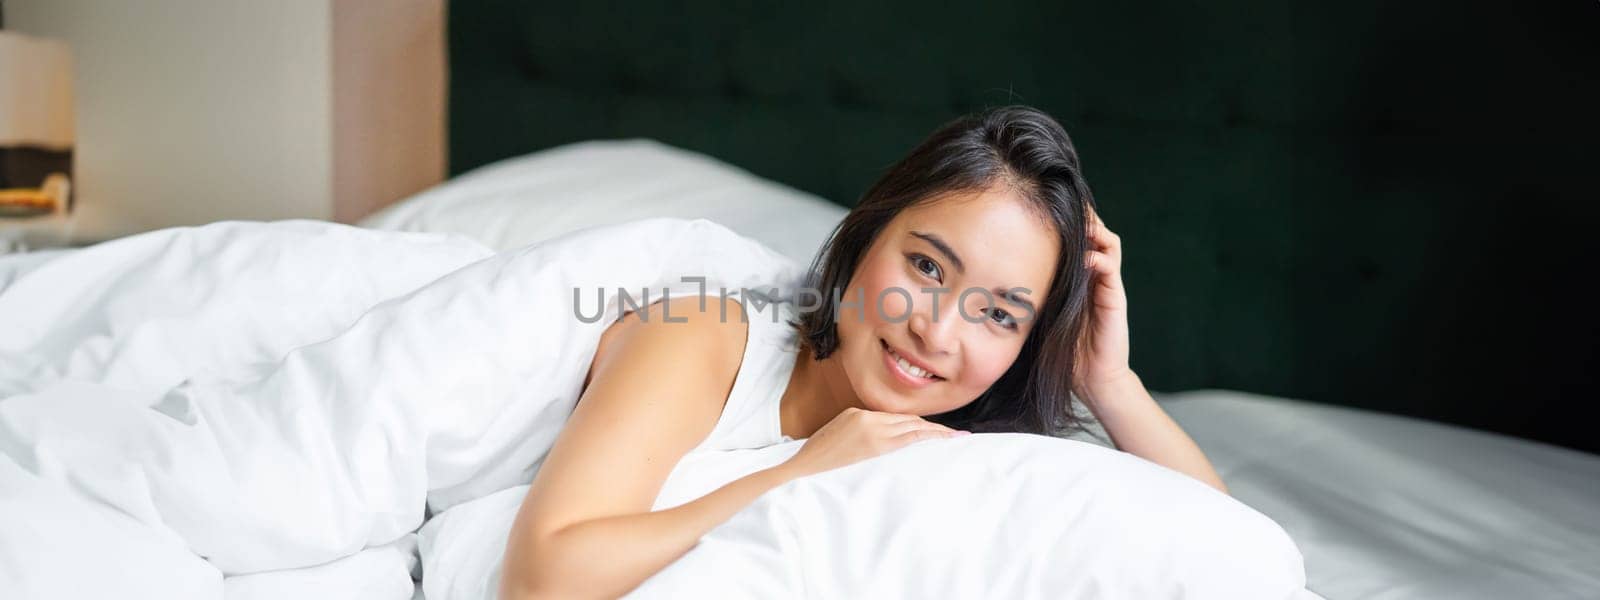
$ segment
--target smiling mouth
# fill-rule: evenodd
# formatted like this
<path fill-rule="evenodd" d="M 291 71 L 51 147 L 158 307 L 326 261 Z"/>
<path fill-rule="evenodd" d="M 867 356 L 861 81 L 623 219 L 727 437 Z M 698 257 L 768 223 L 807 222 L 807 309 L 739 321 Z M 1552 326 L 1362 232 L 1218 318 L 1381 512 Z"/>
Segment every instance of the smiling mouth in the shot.
<path fill-rule="evenodd" d="M 937 381 L 943 381 L 944 378 L 922 369 L 914 365 L 896 353 L 893 349 L 888 346 L 886 342 L 880 339 L 880 344 L 890 357 L 899 370 L 907 376 L 918 380 L 930 382 Z"/>

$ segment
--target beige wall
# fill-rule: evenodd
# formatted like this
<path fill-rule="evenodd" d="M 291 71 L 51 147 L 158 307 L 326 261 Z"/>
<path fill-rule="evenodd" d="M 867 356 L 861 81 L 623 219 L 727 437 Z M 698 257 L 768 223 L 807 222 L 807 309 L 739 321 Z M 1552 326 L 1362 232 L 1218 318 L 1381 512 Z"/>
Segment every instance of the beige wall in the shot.
<path fill-rule="evenodd" d="M 446 171 L 444 144 L 445 55 L 444 48 L 444 0 L 332 0 L 334 148 L 334 219 L 348 223 L 442 180 Z"/>
<path fill-rule="evenodd" d="M 98 240 L 156 228 L 232 219 L 336 218 L 351 221 L 377 207 L 438 181 L 443 176 L 443 0 L 364 2 L 357 0 L 7 0 L 4 4 L 6 28 L 61 39 L 72 45 L 75 67 L 77 209 L 70 219 L 75 239 Z"/>

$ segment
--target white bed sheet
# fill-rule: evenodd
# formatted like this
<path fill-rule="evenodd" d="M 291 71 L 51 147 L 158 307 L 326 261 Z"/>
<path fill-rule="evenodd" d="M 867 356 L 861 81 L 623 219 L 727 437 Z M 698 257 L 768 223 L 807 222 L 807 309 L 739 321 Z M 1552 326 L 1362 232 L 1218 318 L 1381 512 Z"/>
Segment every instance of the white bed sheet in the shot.
<path fill-rule="evenodd" d="M 423 525 L 425 504 L 436 509 L 526 482 L 570 408 L 604 322 L 577 319 L 570 290 L 673 288 L 680 297 L 693 288 L 681 276 L 699 275 L 710 288 L 791 289 L 799 269 L 782 257 L 711 222 L 655 219 L 569 236 L 542 246 L 494 256 L 485 247 L 453 235 L 382 232 L 316 222 L 225 223 L 157 231 L 70 253 L 34 267 L 0 293 L 0 589 L 25 597 L 215 598 L 222 587 L 274 590 L 339 581 L 381 598 L 410 593 L 405 564 L 413 549 L 351 558 L 406 536 Z M 610 295 L 603 307 L 614 320 L 620 302 Z M 74 574 L 105 571 L 87 582 Z"/>
<path fill-rule="evenodd" d="M 1600 456 L 1515 438 L 1399 416 L 1231 391 L 1203 390 L 1157 395 L 1165 407 L 1206 452 L 1236 497 L 1280 523 L 1296 542 L 1305 557 L 1307 588 L 1328 598 L 1592 598 L 1600 596 Z"/>
<path fill-rule="evenodd" d="M 50 249 L 25 252 L 0 254 L 0 292 L 4 291 L 12 282 L 34 268 L 54 258 L 65 255 L 73 251 L 72 249 Z"/>
<path fill-rule="evenodd" d="M 297 598 L 334 598 L 372 600 L 404 600 L 423 597 L 414 579 L 420 577 L 416 534 L 408 534 L 389 544 L 368 548 L 354 554 L 323 564 L 299 569 L 280 570 L 228 577 L 223 580 L 223 597 L 227 600 L 279 600 Z"/>

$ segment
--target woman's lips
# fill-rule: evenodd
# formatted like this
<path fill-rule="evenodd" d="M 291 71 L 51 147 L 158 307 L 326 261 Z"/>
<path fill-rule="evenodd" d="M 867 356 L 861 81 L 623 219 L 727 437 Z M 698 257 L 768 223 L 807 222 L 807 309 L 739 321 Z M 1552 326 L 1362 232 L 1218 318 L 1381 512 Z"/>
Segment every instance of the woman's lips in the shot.
<path fill-rule="evenodd" d="M 880 340 L 884 365 L 889 372 L 907 386 L 915 388 L 919 388 L 943 380 L 934 374 L 927 377 L 918 377 L 900 368 L 898 360 L 892 352 L 886 342 Z"/>

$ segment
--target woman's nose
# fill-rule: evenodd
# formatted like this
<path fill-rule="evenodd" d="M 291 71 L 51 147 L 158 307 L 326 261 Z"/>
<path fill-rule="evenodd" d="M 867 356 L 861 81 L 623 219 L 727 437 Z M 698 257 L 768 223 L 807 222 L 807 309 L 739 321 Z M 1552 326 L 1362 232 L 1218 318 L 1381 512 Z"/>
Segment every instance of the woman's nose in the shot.
<path fill-rule="evenodd" d="M 908 328 L 921 345 L 920 351 L 932 356 L 953 352 L 959 317 L 955 303 L 952 298 L 940 297 L 935 308 L 932 295 L 924 295 L 908 321 Z"/>

